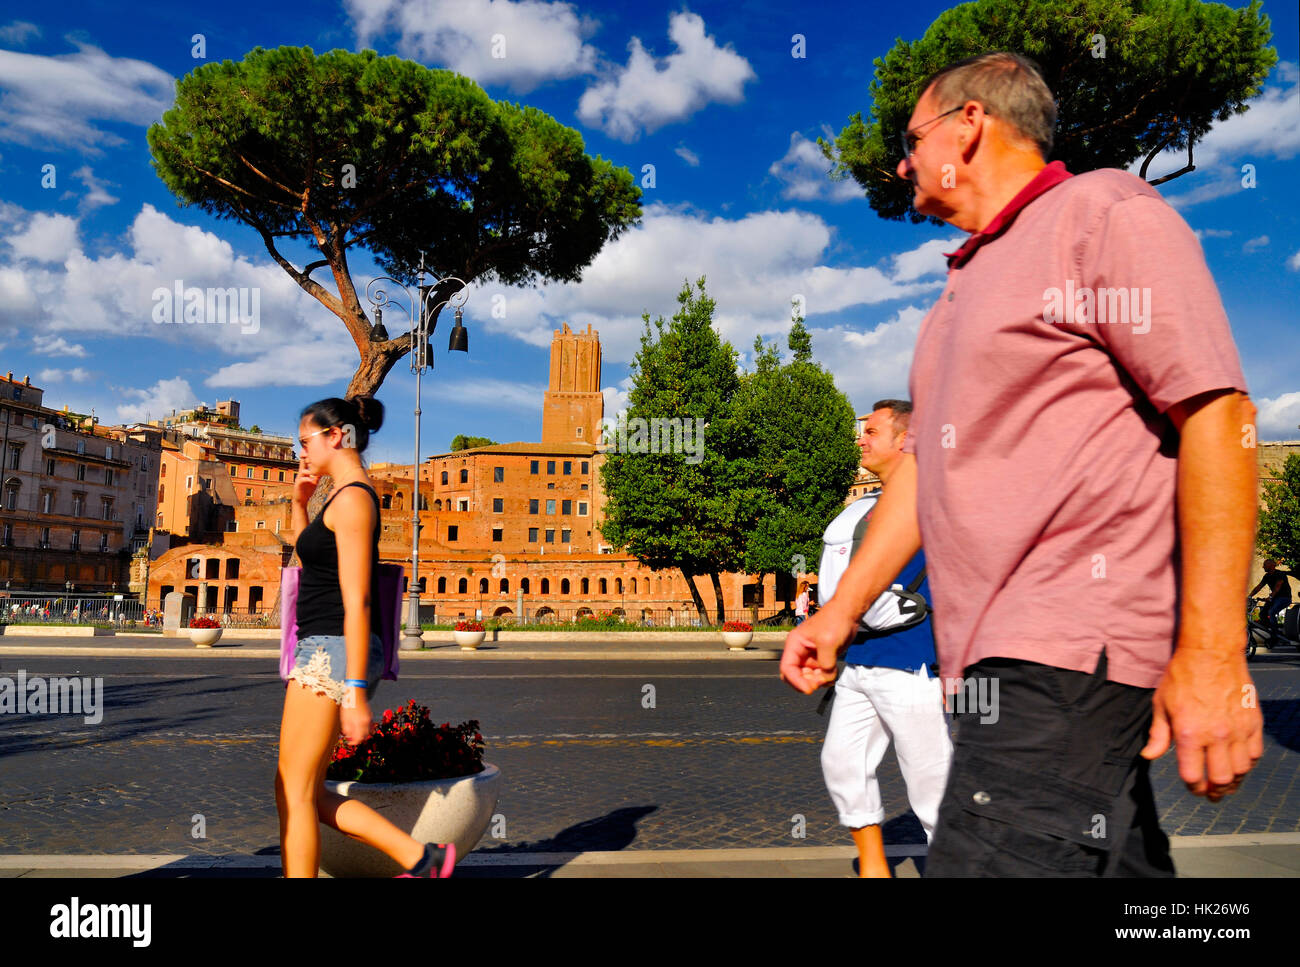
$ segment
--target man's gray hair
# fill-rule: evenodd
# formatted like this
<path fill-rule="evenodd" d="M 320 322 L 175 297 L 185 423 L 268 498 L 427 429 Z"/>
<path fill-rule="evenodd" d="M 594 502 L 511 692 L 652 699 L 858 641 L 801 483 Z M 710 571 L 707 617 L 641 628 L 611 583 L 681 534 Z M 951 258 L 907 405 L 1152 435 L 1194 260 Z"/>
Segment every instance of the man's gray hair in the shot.
<path fill-rule="evenodd" d="M 1056 107 L 1052 96 L 1035 63 L 1014 52 L 999 51 L 974 56 L 947 66 L 928 77 L 919 90 L 923 93 L 932 88 L 931 97 L 940 112 L 961 106 L 970 101 L 978 101 L 988 114 L 1003 121 L 1023 138 L 1037 145 L 1044 160 L 1051 154 L 1056 122 Z"/>

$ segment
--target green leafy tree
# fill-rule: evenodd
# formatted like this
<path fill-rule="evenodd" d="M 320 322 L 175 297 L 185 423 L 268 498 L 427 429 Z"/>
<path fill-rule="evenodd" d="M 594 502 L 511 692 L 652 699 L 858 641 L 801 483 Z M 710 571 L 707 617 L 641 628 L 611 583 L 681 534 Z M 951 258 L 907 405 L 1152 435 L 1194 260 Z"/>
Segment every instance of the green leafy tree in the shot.
<path fill-rule="evenodd" d="M 600 531 L 604 538 L 652 569 L 678 568 L 686 580 L 701 620 L 706 620 L 705 605 L 694 578 L 708 575 L 714 588 L 718 622 L 725 620 L 720 574 L 740 568 L 739 494 L 734 491 L 735 468 L 726 444 L 735 438 L 728 428 L 731 401 L 739 385 L 736 351 L 711 327 L 715 302 L 707 296 L 703 277 L 694 286 L 687 281 L 678 296 L 679 310 L 667 324 L 661 316 L 652 324 L 647 313 L 640 349 L 632 364 L 632 384 L 625 421 L 604 436 L 617 445 L 607 453 L 601 472 L 606 501 Z M 650 444 L 643 432 L 654 420 L 703 421 L 703 449 L 665 448 Z"/>
<path fill-rule="evenodd" d="M 1293 570 L 1300 567 L 1300 454 L 1291 453 L 1287 458 L 1277 479 L 1262 484 L 1263 506 L 1260 511 L 1257 539 L 1257 545 L 1262 553 L 1284 562 Z"/>
<path fill-rule="evenodd" d="M 761 338 L 755 338 L 755 371 L 744 376 L 735 398 L 733 430 L 747 445 L 742 470 L 746 485 L 745 506 L 744 571 L 753 574 L 815 572 L 819 564 L 824 528 L 841 511 L 861 458 L 855 432 L 855 413 L 848 398 L 835 387 L 832 375 L 812 360 L 812 340 L 801 319 L 795 318 L 786 342 L 794 357 L 782 367 L 776 346 L 764 344 Z"/>
<path fill-rule="evenodd" d="M 460 434 L 452 439 L 449 451 L 454 452 L 475 448 L 496 445 L 497 441 L 492 440 L 486 437 L 471 436 Z"/>
<path fill-rule="evenodd" d="M 856 113 L 834 141 L 818 140 L 837 177 L 852 176 L 865 190 L 870 205 L 883 219 L 924 221 L 911 207 L 912 187 L 895 173 L 902 154 L 899 133 L 905 129 L 925 78 L 943 66 L 983 52 L 1009 49 L 1037 62 L 1059 106 L 1052 160 L 1062 160 L 1071 172 L 1126 166 L 1141 158 L 1143 178 L 1152 159 L 1168 147 L 1188 149 L 1188 165 L 1151 182 L 1157 184 L 1194 170 L 1192 149 L 1215 122 L 1246 111 L 1277 59 L 1268 18 L 1260 13 L 1259 0 L 1240 10 L 1197 0 L 978 0 L 944 11 L 918 41 L 899 40 L 883 58 L 876 58 L 869 120 Z"/>
<path fill-rule="evenodd" d="M 182 203 L 253 227 L 277 265 L 347 326 L 361 358 L 346 395 L 373 394 L 395 362 L 409 350 L 406 334 L 388 340 L 373 332 L 352 279 L 348 261 L 357 250 L 368 250 L 392 276 L 411 282 L 423 257 L 435 278 L 494 279 L 510 286 L 539 278 L 575 282 L 603 245 L 640 219 L 640 193 L 629 171 L 586 153 L 580 135 L 537 109 L 492 100 L 470 79 L 399 58 L 336 50 L 318 56 L 309 48 L 252 49 L 242 61 L 203 64 L 177 82 L 175 105 L 147 133 L 156 172 Z M 460 288 L 456 282 L 437 287 L 433 303 L 441 302 Z M 295 243 L 306 250 L 306 263 L 295 263 L 284 246 Z M 331 272 L 330 285 L 312 278 L 322 268 Z"/>

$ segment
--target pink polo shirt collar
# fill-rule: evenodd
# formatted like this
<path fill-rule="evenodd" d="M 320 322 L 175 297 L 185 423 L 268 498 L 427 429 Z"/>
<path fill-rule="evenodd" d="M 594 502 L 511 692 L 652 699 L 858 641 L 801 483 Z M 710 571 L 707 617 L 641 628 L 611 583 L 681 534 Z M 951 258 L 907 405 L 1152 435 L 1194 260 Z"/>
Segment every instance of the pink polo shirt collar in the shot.
<path fill-rule="evenodd" d="M 952 253 L 944 253 L 950 269 L 959 268 L 972 257 L 979 247 L 1000 235 L 1014 220 L 1018 213 L 1032 201 L 1052 188 L 1073 176 L 1059 160 L 1046 165 L 994 218 L 983 230 L 972 234 L 960 248 Z"/>

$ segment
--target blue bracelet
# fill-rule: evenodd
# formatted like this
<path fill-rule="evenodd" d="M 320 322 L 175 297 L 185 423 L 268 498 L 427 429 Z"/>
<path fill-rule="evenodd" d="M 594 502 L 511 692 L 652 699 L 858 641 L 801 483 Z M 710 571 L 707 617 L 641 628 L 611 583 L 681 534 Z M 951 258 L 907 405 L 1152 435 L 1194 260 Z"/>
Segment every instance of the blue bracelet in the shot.
<path fill-rule="evenodd" d="M 368 683 L 364 680 L 354 679 L 345 679 L 344 683 L 346 687 L 355 687 L 365 689 L 368 687 Z"/>

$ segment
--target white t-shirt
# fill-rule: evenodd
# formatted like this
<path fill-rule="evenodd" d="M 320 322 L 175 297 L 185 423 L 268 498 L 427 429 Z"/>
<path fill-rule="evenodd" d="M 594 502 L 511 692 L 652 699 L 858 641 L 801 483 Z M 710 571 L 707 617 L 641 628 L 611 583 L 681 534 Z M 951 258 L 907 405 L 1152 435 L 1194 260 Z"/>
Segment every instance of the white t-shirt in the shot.
<path fill-rule="evenodd" d="M 865 495 L 846 507 L 826 528 L 823 538 L 823 551 L 820 562 L 818 580 L 819 600 L 823 605 L 833 597 L 839 582 L 849 565 L 852 549 L 854 532 L 858 524 L 874 507 L 882 492 L 878 489 Z M 875 601 L 863 617 L 862 623 L 872 630 L 884 630 L 904 623 L 910 618 L 901 611 L 903 599 L 886 589 Z M 902 584 L 892 584 L 891 589 L 905 590 Z"/>

